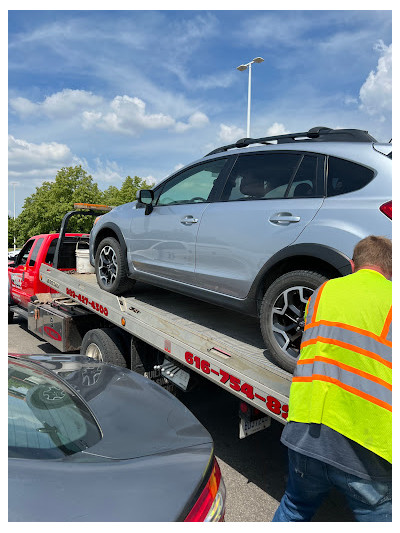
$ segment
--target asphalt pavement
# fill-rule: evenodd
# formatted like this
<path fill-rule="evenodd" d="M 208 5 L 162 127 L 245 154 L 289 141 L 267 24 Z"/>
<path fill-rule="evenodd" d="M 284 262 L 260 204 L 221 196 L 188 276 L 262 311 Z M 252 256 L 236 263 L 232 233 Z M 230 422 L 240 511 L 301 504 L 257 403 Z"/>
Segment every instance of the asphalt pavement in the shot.
<path fill-rule="evenodd" d="M 241 440 L 239 436 L 238 399 L 208 380 L 201 378 L 200 386 L 187 393 L 179 393 L 179 398 L 208 430 L 214 439 L 216 455 L 220 465 L 227 491 L 226 512 L 225 518 L 227 522 L 267 522 L 271 521 L 285 488 L 287 460 L 286 449 L 280 442 L 280 435 L 283 428 L 282 424 L 274 420 L 269 428 Z M 8 352 L 13 353 L 35 354 L 50 353 L 59 353 L 55 348 L 29 332 L 25 320 L 16 317 L 13 324 L 8 325 Z M 354 520 L 346 505 L 345 501 L 339 493 L 333 490 L 329 497 L 323 504 L 312 520 L 318 522 L 345 522 Z"/>

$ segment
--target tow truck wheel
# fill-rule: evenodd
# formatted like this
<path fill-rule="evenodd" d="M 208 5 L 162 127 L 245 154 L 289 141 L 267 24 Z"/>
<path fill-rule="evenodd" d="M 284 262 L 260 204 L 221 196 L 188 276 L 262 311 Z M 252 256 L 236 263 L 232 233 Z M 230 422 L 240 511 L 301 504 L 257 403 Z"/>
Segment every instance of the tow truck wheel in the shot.
<path fill-rule="evenodd" d="M 125 368 L 128 367 L 124 354 L 124 344 L 121 336 L 117 328 L 106 328 L 104 329 L 94 329 L 87 332 L 84 337 L 81 345 L 80 354 L 85 355 L 99 361 L 108 363 Z"/>
<path fill-rule="evenodd" d="M 328 279 L 323 275 L 314 271 L 299 270 L 284 274 L 275 280 L 266 291 L 261 305 L 260 320 L 261 331 L 266 346 L 271 356 L 279 366 L 290 373 L 294 372 L 300 352 L 300 346 L 304 325 L 304 313 L 307 302 L 314 291 Z"/>
<path fill-rule="evenodd" d="M 135 280 L 128 278 L 128 265 L 120 244 L 114 237 L 107 237 L 100 242 L 95 257 L 95 270 L 98 283 L 102 289 L 113 294 L 119 295 L 128 290 L 134 285 Z"/>
<path fill-rule="evenodd" d="M 13 322 L 14 313 L 8 309 L 8 324 L 14 323 Z"/>

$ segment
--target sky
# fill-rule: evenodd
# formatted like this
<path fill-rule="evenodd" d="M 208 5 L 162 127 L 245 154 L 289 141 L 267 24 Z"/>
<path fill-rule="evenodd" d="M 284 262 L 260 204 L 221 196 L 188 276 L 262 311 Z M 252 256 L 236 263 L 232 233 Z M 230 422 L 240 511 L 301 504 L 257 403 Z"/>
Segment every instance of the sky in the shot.
<path fill-rule="evenodd" d="M 13 217 L 14 189 L 17 217 L 25 200 L 44 181 L 52 181 L 61 167 L 82 165 L 102 190 L 112 185 L 120 186 L 128 174 L 156 183 L 183 166 L 200 158 L 213 149 L 246 136 L 248 71 L 240 72 L 235 67 L 261 56 L 265 61 L 252 66 L 251 119 L 251 137 L 258 137 L 307 130 L 314 126 L 361 128 L 383 143 L 392 138 L 392 14 L 390 10 L 225 10 L 114 10 L 12 10 L 10 5 L 8 16 L 8 211 Z"/>

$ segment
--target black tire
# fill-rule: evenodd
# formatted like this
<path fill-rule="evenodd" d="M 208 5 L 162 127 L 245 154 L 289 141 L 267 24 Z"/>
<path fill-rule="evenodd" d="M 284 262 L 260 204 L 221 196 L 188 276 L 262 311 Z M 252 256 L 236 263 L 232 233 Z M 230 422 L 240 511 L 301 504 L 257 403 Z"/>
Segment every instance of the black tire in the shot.
<path fill-rule="evenodd" d="M 95 270 L 98 284 L 102 289 L 115 295 L 119 295 L 127 291 L 135 284 L 135 280 L 128 278 L 128 268 L 127 261 L 120 244 L 114 237 L 107 237 L 101 241 L 96 251 L 95 260 Z"/>
<path fill-rule="evenodd" d="M 294 372 L 299 354 L 301 341 L 304 325 L 304 312 L 307 301 L 313 292 L 317 288 L 329 278 L 315 271 L 299 270 L 287 273 L 276 279 L 268 288 L 263 299 L 260 312 L 260 323 L 262 335 L 266 346 L 271 356 L 278 365 L 289 372 Z"/>
<path fill-rule="evenodd" d="M 8 324 L 9 324 L 13 323 L 14 313 L 12 310 L 11 312 L 8 308 Z"/>
<path fill-rule="evenodd" d="M 107 328 L 103 329 L 94 329 L 87 332 L 84 336 L 79 354 L 91 357 L 96 360 L 116 365 L 122 367 L 127 368 L 128 366 L 124 353 L 124 342 L 117 328 Z"/>

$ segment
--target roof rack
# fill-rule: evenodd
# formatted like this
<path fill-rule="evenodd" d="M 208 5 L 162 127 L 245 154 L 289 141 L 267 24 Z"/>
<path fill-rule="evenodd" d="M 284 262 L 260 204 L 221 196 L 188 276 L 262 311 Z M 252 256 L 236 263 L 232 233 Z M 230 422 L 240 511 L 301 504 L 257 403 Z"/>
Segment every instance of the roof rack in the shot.
<path fill-rule="evenodd" d="M 223 152 L 235 148 L 243 148 L 253 144 L 274 144 L 274 140 L 279 144 L 297 142 L 369 142 L 377 142 L 367 131 L 356 129 L 334 129 L 320 126 L 311 128 L 309 131 L 305 132 L 294 133 L 253 139 L 254 138 L 244 138 L 239 140 L 235 143 L 218 148 L 205 155 L 207 156 Z"/>

